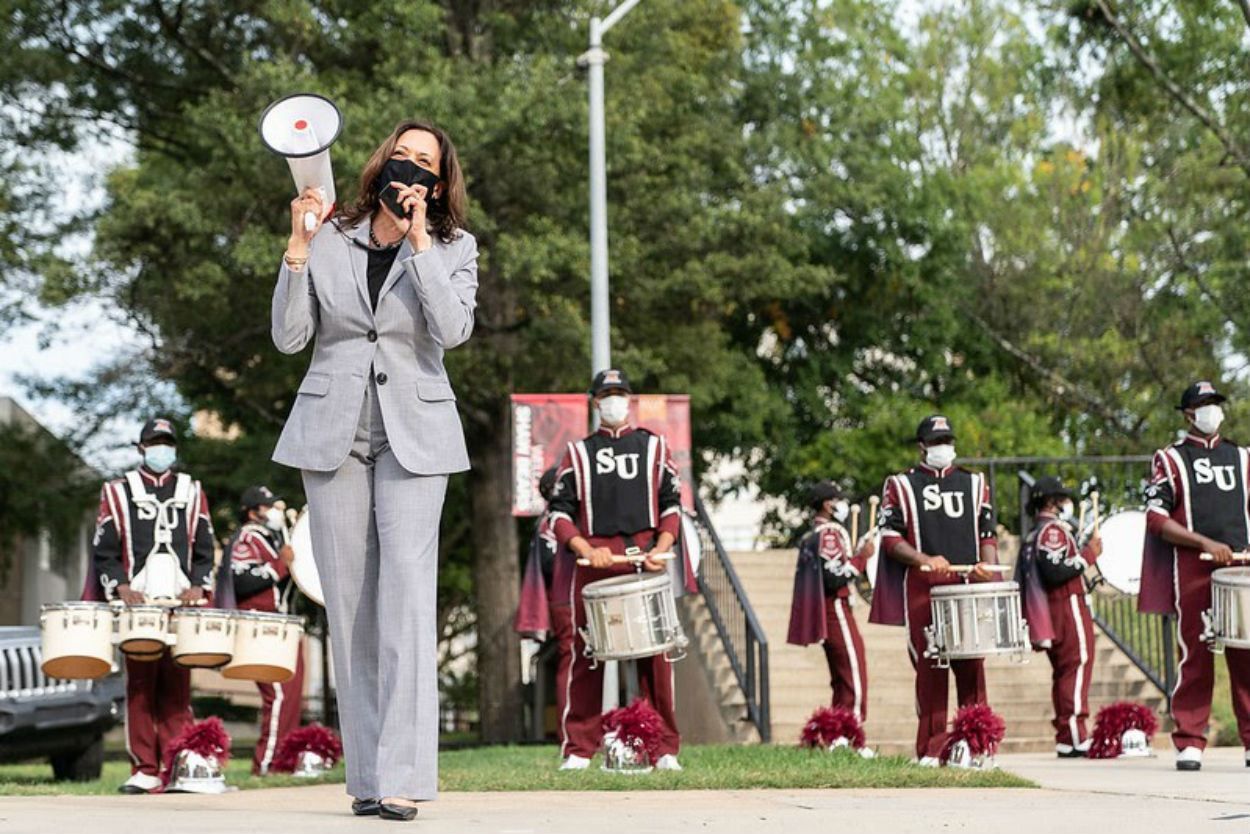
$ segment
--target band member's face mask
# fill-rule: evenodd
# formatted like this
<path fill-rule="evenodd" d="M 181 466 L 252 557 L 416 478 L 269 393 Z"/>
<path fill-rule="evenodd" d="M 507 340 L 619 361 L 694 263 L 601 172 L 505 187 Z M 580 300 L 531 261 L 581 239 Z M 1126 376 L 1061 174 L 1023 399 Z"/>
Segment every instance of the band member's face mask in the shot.
<path fill-rule="evenodd" d="M 144 449 L 143 453 L 145 466 L 154 473 L 162 473 L 171 468 L 176 459 L 176 448 L 168 445 L 155 445 Z"/>
<path fill-rule="evenodd" d="M 1224 418 L 1223 408 L 1217 404 L 1200 406 L 1194 412 L 1193 425 L 1201 432 L 1208 435 L 1213 434 L 1218 430 Z"/>
<path fill-rule="evenodd" d="M 426 200 L 427 207 L 434 201 L 434 188 L 441 181 L 435 174 L 407 159 L 391 159 L 386 162 L 375 181 L 375 188 L 379 191 L 380 199 L 396 217 L 408 218 L 411 212 L 406 212 L 400 203 L 398 190 L 389 184 L 393 182 L 399 182 L 405 185 L 421 185 L 427 189 Z"/>
<path fill-rule="evenodd" d="M 1057 516 L 1059 520 L 1063 522 L 1071 528 L 1075 528 L 1076 522 L 1074 504 L 1070 501 L 1064 501 L 1057 507 Z"/>
<path fill-rule="evenodd" d="M 606 396 L 598 402 L 601 421 L 605 426 L 614 427 L 624 424 L 628 418 L 629 408 L 629 397 L 621 395 Z"/>
<path fill-rule="evenodd" d="M 269 529 L 275 532 L 280 532 L 284 527 L 284 519 L 282 511 L 275 507 L 270 507 L 265 514 L 265 526 Z"/>
<path fill-rule="evenodd" d="M 832 507 L 832 516 L 834 520 L 840 523 L 845 521 L 850 513 L 848 501 L 840 500 L 834 503 Z"/>
<path fill-rule="evenodd" d="M 949 443 L 925 447 L 925 463 L 932 468 L 937 469 L 943 469 L 951 465 L 954 461 L 956 456 L 954 445 Z"/>

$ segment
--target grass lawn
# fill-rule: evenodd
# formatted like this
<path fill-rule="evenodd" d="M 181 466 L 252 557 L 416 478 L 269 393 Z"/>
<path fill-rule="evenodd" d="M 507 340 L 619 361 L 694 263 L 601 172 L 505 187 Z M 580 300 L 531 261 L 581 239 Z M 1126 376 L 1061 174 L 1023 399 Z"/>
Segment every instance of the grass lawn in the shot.
<path fill-rule="evenodd" d="M 798 788 L 1034 787 L 1033 783 L 1006 772 L 921 768 L 898 756 L 864 760 L 849 752 L 826 753 L 781 746 L 689 746 L 682 751 L 683 773 L 661 772 L 632 776 L 601 772 L 597 758 L 588 771 L 560 773 L 558 752 L 555 746 L 511 746 L 444 751 L 440 756 L 440 784 L 443 791 L 628 790 L 657 790 Z M 47 764 L 0 765 L 0 795 L 112 794 L 128 776 L 129 768 L 124 762 L 108 762 L 102 780 L 85 783 L 54 783 Z M 232 759 L 227 770 L 227 783 L 245 790 L 344 781 L 342 766 L 316 781 L 285 776 L 251 777 L 249 759 Z"/>

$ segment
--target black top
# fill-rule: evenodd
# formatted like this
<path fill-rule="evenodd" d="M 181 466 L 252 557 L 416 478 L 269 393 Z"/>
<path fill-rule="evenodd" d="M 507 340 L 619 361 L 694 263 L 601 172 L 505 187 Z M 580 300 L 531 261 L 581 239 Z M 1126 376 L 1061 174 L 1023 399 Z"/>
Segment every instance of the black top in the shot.
<path fill-rule="evenodd" d="M 386 249 L 370 249 L 368 255 L 367 280 L 369 293 L 372 309 L 376 311 L 380 291 L 389 273 L 398 252 L 398 246 Z"/>

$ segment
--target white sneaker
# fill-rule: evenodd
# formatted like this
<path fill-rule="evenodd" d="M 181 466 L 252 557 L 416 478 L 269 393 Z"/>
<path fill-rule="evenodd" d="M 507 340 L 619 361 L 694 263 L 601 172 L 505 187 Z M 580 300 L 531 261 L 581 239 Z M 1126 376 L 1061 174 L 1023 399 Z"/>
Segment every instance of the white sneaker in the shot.
<path fill-rule="evenodd" d="M 120 786 L 119 791 L 128 794 L 146 794 L 151 792 L 160 788 L 162 784 L 162 780 L 158 777 L 142 773 L 143 772 L 136 772 L 124 783 Z"/>
<path fill-rule="evenodd" d="M 1202 763 L 1203 752 L 1200 748 L 1194 747 L 1187 747 L 1178 751 L 1176 758 L 1176 769 L 1183 771 L 1197 771 L 1201 769 Z"/>
<path fill-rule="evenodd" d="M 574 755 L 569 755 L 562 763 L 559 770 L 564 771 L 587 770 L 590 764 L 590 759 Z"/>
<path fill-rule="evenodd" d="M 936 757 L 927 756 L 920 758 L 917 762 L 917 764 L 922 767 L 936 768 L 940 766 L 940 760 Z"/>
<path fill-rule="evenodd" d="M 866 759 L 872 759 L 876 758 L 875 750 L 867 747 L 864 747 L 859 749 L 858 753 L 861 758 Z"/>
<path fill-rule="evenodd" d="M 659 758 L 655 766 L 657 770 L 682 771 L 683 769 L 675 755 L 671 754 L 665 754 Z"/>

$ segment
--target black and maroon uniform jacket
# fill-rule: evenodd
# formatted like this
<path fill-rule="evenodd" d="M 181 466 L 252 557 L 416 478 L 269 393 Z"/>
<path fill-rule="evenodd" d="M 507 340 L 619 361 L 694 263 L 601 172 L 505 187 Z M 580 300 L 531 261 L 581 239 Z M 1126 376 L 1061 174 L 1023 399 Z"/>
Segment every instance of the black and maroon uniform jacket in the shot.
<path fill-rule="evenodd" d="M 92 574 L 84 590 L 84 598 L 112 600 L 118 585 L 127 584 L 140 572 L 155 544 L 156 513 L 150 505 L 135 501 L 130 482 L 124 477 L 106 483 L 102 489 L 92 546 Z M 170 545 L 191 585 L 210 592 L 213 578 L 214 556 L 213 530 L 207 499 L 199 482 L 191 480 L 184 475 L 185 505 L 180 508 L 170 505 L 167 510 L 172 520 Z M 128 476 L 139 478 L 145 490 L 160 503 L 174 500 L 180 475 L 173 471 L 157 474 L 142 467 Z"/>
<path fill-rule="evenodd" d="M 243 525 L 230 542 L 228 551 L 230 555 L 229 563 L 238 608 L 276 613 L 288 613 L 292 583 L 288 567 L 279 554 L 282 542 L 278 535 L 261 525 L 250 522 Z"/>
<path fill-rule="evenodd" d="M 918 551 L 927 555 L 943 555 L 952 565 L 972 565 L 980 561 L 981 544 L 995 541 L 995 517 L 988 484 L 984 475 L 953 466 L 940 470 L 921 465 L 886 479 L 879 519 L 881 534 L 881 552 L 888 557 L 901 542 L 905 541 Z M 875 623 L 904 625 L 903 586 L 906 568 L 892 558 L 879 559 L 877 582 L 874 589 L 871 621 Z"/>
<path fill-rule="evenodd" d="M 1146 490 L 1148 535 L 1144 554 L 1139 608 L 1154 613 L 1173 613 L 1173 558 L 1198 558 L 1200 554 L 1191 549 L 1175 547 L 1161 538 L 1162 527 L 1169 518 L 1186 529 L 1230 546 L 1235 551 L 1244 550 L 1250 542 L 1250 501 L 1247 484 L 1250 479 L 1250 451 L 1218 436 L 1205 438 L 1190 433 L 1182 440 L 1154 453 L 1151 480 Z"/>
<path fill-rule="evenodd" d="M 1042 584 L 1048 593 L 1054 595 L 1084 595 L 1086 590 L 1083 578 L 1085 570 L 1096 558 L 1089 546 L 1082 552 L 1078 547 L 1076 540 L 1066 524 L 1053 515 L 1041 512 L 1037 517 L 1037 528 L 1030 534 L 1035 550 L 1036 568 Z"/>
<path fill-rule="evenodd" d="M 625 546 L 650 547 L 658 533 L 669 532 L 676 540 L 680 535 L 681 509 L 680 479 L 664 439 L 646 430 L 625 426 L 615 429 L 603 429 L 579 441 L 569 444 L 558 469 L 557 481 L 548 507 L 558 545 L 557 553 L 568 555 L 567 542 L 579 535 L 593 541 L 605 542 L 620 538 Z"/>
<path fill-rule="evenodd" d="M 851 580 L 865 569 L 867 560 L 854 553 L 850 535 L 841 524 L 823 516 L 816 516 L 814 528 L 801 537 L 792 594 L 792 603 L 787 642 L 797 645 L 807 645 L 826 640 L 826 607 L 830 600 L 849 598 Z"/>

